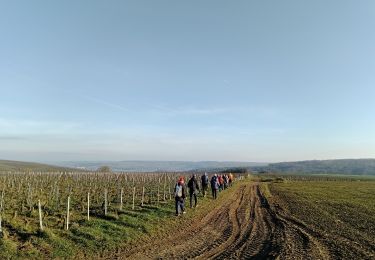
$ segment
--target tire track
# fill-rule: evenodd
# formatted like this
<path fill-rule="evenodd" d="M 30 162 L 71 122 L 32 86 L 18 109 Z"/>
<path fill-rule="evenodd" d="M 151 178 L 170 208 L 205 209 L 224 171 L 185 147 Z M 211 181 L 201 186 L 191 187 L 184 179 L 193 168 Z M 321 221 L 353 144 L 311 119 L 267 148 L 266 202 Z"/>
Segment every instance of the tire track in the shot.
<path fill-rule="evenodd" d="M 277 226 L 275 225 L 275 221 L 266 206 L 269 204 L 265 203 L 265 198 L 261 196 L 259 186 L 257 183 L 253 185 L 253 190 L 251 195 L 251 199 L 255 202 L 252 205 L 252 209 L 255 213 L 254 222 L 254 227 L 250 236 L 246 241 L 243 247 L 238 252 L 241 259 L 264 259 L 273 258 L 273 256 L 277 250 L 278 247 L 275 239 L 275 235 L 277 230 Z"/>
<path fill-rule="evenodd" d="M 196 237 L 184 241 L 175 249 L 178 250 L 184 248 L 183 250 L 180 250 L 180 258 L 185 259 L 200 258 L 205 259 L 212 258 L 217 253 L 219 253 L 234 241 L 234 238 L 239 231 L 239 227 L 238 222 L 234 221 L 235 212 L 243 200 L 238 200 L 238 197 L 244 192 L 245 186 L 243 186 L 236 192 L 232 199 L 219 208 L 214 215 L 214 218 L 210 217 L 204 219 L 197 228 L 198 228 L 199 232 Z"/>
<path fill-rule="evenodd" d="M 282 210 L 271 207 L 259 187 L 258 183 L 246 182 L 238 186 L 235 192 L 224 201 L 222 205 L 214 209 L 204 217 L 175 236 L 172 234 L 160 240 L 130 251 L 125 255 L 120 255 L 119 259 L 241 259 L 329 259 L 329 252 L 326 247 L 318 238 L 317 234 L 301 223 L 284 214 Z"/>
<path fill-rule="evenodd" d="M 173 236 L 167 237 L 158 242 L 151 244 L 155 249 L 151 249 L 151 245 L 137 248 L 134 250 L 130 250 L 125 256 L 121 256 L 122 258 L 137 259 L 175 259 L 179 258 L 188 259 L 194 258 L 208 252 L 212 252 L 220 247 L 221 244 L 228 243 L 229 238 L 232 236 L 234 228 L 236 233 L 238 228 L 232 220 L 233 212 L 239 205 L 238 198 L 243 190 L 244 187 L 240 186 L 238 190 L 231 196 L 219 207 L 210 212 L 199 221 L 193 225 Z"/>
<path fill-rule="evenodd" d="M 252 227 L 251 222 L 251 218 L 254 214 L 250 213 L 248 216 L 246 213 L 249 208 L 250 204 L 248 204 L 249 200 L 247 198 L 249 197 L 250 191 L 249 187 L 246 187 L 244 191 L 241 196 L 240 203 L 239 207 L 235 210 L 235 220 L 239 228 L 239 232 L 236 233 L 231 244 L 230 243 L 227 247 L 220 251 L 214 256 L 211 258 L 218 259 L 228 259 L 232 258 L 238 247 L 245 242 L 242 238 L 251 232 Z"/>
<path fill-rule="evenodd" d="M 295 258 L 300 259 L 329 259 L 329 252 L 325 245 L 319 241 L 317 237 L 321 237 L 311 230 L 311 229 L 297 221 L 286 215 L 282 209 L 275 210 L 275 208 L 270 206 L 265 198 L 259 190 L 259 195 L 264 201 L 264 203 L 268 209 L 269 213 L 273 218 L 273 222 L 282 230 L 284 240 L 282 244 L 278 244 L 280 251 L 278 254 L 278 258 L 283 259 Z"/>

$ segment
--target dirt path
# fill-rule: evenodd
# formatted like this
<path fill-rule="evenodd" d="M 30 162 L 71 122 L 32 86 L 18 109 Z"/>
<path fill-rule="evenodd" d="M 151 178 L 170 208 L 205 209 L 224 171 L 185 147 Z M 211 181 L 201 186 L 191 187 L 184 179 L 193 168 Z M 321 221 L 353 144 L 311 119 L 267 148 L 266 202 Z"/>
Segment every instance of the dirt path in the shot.
<path fill-rule="evenodd" d="M 329 259 L 329 252 L 313 231 L 297 221 L 282 214 L 282 210 L 272 210 L 267 201 L 261 192 L 258 183 L 242 183 L 223 203 L 194 224 L 184 228 L 180 234 L 173 234 L 130 250 L 125 254 L 120 255 L 119 258 L 132 259 L 189 259 L 193 258 L 200 259 L 273 259 L 277 258 L 284 259 Z"/>

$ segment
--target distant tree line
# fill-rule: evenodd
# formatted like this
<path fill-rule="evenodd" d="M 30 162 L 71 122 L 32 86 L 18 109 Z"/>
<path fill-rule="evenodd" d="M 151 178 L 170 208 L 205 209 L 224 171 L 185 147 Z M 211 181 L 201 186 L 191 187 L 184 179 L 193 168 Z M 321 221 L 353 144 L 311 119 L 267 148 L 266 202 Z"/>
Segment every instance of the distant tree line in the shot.
<path fill-rule="evenodd" d="M 229 168 L 219 171 L 222 173 L 240 173 L 244 174 L 249 173 L 252 171 L 248 168 L 238 167 L 234 168 Z"/>
<path fill-rule="evenodd" d="M 252 170 L 259 172 L 289 173 L 324 174 L 331 174 L 354 175 L 375 175 L 375 159 L 341 159 L 339 160 L 317 160 L 307 161 L 291 162 L 273 163 L 263 167 L 252 167 Z"/>

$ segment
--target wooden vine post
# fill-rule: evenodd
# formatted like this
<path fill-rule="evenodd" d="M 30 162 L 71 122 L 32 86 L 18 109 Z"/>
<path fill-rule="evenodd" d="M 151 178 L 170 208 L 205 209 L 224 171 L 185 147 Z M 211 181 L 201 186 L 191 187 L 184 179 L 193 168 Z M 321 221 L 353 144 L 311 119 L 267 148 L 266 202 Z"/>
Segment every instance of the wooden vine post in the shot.
<path fill-rule="evenodd" d="M 136 209 L 135 208 L 135 195 L 136 189 L 134 185 L 133 190 L 133 199 L 132 203 L 133 201 L 132 206 L 132 210 Z"/>
<path fill-rule="evenodd" d="M 145 188 L 143 185 L 142 190 L 142 196 L 141 205 L 143 208 L 144 204 L 144 198 L 145 192 Z"/>
<path fill-rule="evenodd" d="M 4 204 L 4 190 L 3 190 L 1 195 L 0 202 L 0 232 L 2 235 L 2 215 Z"/>
<path fill-rule="evenodd" d="M 123 188 L 121 188 L 120 197 L 120 210 L 123 210 Z"/>
<path fill-rule="evenodd" d="M 42 215 L 41 207 L 41 203 L 39 199 L 38 201 L 38 206 L 39 214 L 39 218 L 40 230 L 43 231 Z"/>
<path fill-rule="evenodd" d="M 164 180 L 163 191 L 163 200 L 166 201 L 166 176 L 164 176 Z"/>
<path fill-rule="evenodd" d="M 171 186 L 169 182 L 168 186 L 169 198 L 170 201 L 172 199 Z"/>
<path fill-rule="evenodd" d="M 69 228 L 69 224 L 70 208 L 70 196 L 68 196 L 67 206 L 67 210 L 66 223 L 66 230 L 70 229 Z"/>
<path fill-rule="evenodd" d="M 87 219 L 89 222 L 90 214 L 90 192 L 88 192 L 87 195 Z"/>
<path fill-rule="evenodd" d="M 160 188 L 158 185 L 157 194 L 157 204 L 159 207 L 160 195 Z"/>
<path fill-rule="evenodd" d="M 105 200 L 104 211 L 105 215 L 107 215 L 108 199 L 107 201 L 108 191 L 106 188 L 104 192 L 105 193 L 104 196 L 105 196 Z"/>

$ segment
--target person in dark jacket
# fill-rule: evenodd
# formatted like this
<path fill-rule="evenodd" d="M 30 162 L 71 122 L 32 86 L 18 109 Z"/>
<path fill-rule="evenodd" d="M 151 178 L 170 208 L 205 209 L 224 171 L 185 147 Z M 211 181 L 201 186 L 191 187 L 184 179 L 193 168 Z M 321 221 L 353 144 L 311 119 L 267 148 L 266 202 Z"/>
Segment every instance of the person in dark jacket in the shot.
<path fill-rule="evenodd" d="M 190 198 L 190 208 L 192 208 L 193 206 L 192 201 L 194 197 L 194 203 L 195 201 L 194 207 L 196 207 L 197 205 L 197 194 L 199 191 L 199 187 L 197 179 L 195 173 L 190 179 L 188 183 L 188 186 Z"/>
<path fill-rule="evenodd" d="M 204 175 L 201 176 L 202 192 L 204 198 L 206 195 L 207 189 L 208 191 L 209 179 L 207 174 L 205 171 Z"/>
<path fill-rule="evenodd" d="M 183 177 L 180 177 L 177 183 L 176 184 L 174 191 L 175 196 L 175 200 L 176 216 L 179 216 L 181 213 L 184 214 L 186 213 L 185 210 L 184 202 L 186 197 L 186 190 Z"/>
<path fill-rule="evenodd" d="M 211 186 L 213 199 L 217 199 L 217 194 L 219 187 L 219 183 L 217 174 L 215 174 L 211 179 Z"/>

